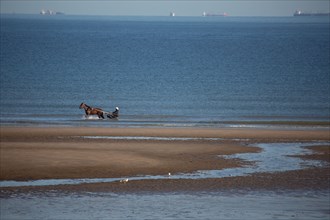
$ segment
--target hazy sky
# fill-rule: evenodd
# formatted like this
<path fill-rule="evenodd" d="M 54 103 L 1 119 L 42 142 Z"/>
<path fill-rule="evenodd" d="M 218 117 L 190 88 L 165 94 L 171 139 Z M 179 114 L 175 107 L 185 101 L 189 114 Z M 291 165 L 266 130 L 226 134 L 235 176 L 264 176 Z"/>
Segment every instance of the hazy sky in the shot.
<path fill-rule="evenodd" d="M 253 1 L 249 0 L 192 0 L 149 0 L 145 1 L 137 0 L 0 0 L 1 13 L 14 13 L 37 14 L 43 9 L 49 9 L 55 11 L 60 11 L 70 15 L 135 15 L 158 16 L 168 16 L 172 10 L 178 16 L 201 16 L 203 11 L 211 13 L 221 13 L 225 12 L 233 16 L 291 16 L 296 9 L 311 12 L 330 12 L 330 0 L 257 0 Z"/>

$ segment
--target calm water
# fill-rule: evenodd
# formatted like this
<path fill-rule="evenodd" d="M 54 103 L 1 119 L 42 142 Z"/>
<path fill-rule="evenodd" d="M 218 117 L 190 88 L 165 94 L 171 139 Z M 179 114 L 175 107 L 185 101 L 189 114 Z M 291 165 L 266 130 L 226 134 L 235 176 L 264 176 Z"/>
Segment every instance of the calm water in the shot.
<path fill-rule="evenodd" d="M 305 125 L 311 122 L 316 126 L 326 126 L 330 119 L 330 95 L 329 18 L 229 18 L 131 17 L 25 16 L 1 15 L 1 125 L 25 125 L 124 126 L 254 126 L 262 126 L 270 124 L 284 126 L 289 121 L 296 121 L 298 126 Z M 82 110 L 78 108 L 81 102 L 110 111 L 119 105 L 121 117 L 118 121 L 86 119 Z"/>
<path fill-rule="evenodd" d="M 1 198 L 0 215 L 1 219 L 33 219 L 37 220 L 42 219 L 142 219 L 257 219 L 263 220 L 268 219 L 327 220 L 330 216 L 328 191 L 294 191 L 272 192 L 241 191 L 233 190 L 232 191 L 209 193 L 200 193 L 138 194 L 91 193 L 63 193 L 55 191 L 46 193 L 32 193 L 12 195 L 11 197 Z"/>

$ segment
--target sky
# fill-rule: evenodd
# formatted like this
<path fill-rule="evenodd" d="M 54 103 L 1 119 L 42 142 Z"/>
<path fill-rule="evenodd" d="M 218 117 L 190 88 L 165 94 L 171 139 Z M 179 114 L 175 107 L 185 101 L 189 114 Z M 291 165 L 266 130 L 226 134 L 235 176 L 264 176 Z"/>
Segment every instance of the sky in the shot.
<path fill-rule="evenodd" d="M 307 12 L 330 12 L 330 0 L 244 0 L 143 0 L 55 0 L 0 0 L 0 13 L 37 14 L 43 9 L 57 11 L 70 15 L 109 15 L 114 16 L 118 15 L 125 16 L 168 16 L 171 12 L 175 12 L 176 16 L 201 16 L 204 11 L 208 13 L 226 13 L 231 16 L 292 16 L 295 10 L 301 10 Z"/>

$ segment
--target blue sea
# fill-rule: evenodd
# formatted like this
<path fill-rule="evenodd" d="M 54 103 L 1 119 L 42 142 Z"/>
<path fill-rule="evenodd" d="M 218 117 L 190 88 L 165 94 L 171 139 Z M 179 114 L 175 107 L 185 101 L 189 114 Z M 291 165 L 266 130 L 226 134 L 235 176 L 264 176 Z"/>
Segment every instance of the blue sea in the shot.
<path fill-rule="evenodd" d="M 187 127 L 309 127 L 328 129 L 330 118 L 330 38 L 329 17 L 137 17 L 81 16 L 1 15 L 1 84 L 0 117 L 2 126 L 95 126 L 132 127 L 136 126 Z M 82 102 L 112 112 L 117 105 L 120 109 L 120 116 L 118 120 L 100 120 L 96 117 L 84 117 L 84 111 L 78 107 Z"/>

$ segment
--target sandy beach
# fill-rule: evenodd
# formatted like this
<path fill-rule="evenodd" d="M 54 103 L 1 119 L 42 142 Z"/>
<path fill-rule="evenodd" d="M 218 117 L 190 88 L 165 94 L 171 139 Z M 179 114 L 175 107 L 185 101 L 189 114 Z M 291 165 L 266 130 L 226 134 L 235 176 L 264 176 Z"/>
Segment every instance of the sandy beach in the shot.
<path fill-rule="evenodd" d="M 329 131 L 313 130 L 274 130 L 240 129 L 162 128 L 67 128 L 1 127 L 1 180 L 19 180 L 86 178 L 117 178 L 129 176 L 148 175 L 163 175 L 179 173 L 189 173 L 199 170 L 218 170 L 246 165 L 246 162 L 235 159 L 225 159 L 217 155 L 229 155 L 238 153 L 259 152 L 260 148 L 252 146 L 256 142 L 287 142 L 330 141 Z M 73 190 L 138 191 L 155 190 L 159 191 L 184 190 L 201 190 L 238 187 L 298 187 L 328 187 L 329 173 L 329 168 L 314 168 L 310 169 L 272 174 L 257 174 L 245 177 L 238 177 L 214 179 L 192 180 L 152 180 L 134 181 L 134 188 L 132 183 L 127 184 L 109 183 L 89 184 L 74 186 L 57 186 L 61 188 Z M 329 146 L 309 147 L 316 153 L 304 156 L 306 160 L 311 159 L 324 160 L 330 162 L 329 155 Z M 180 139 L 169 140 L 147 139 L 127 139 L 118 137 L 202 138 L 192 140 L 188 139 L 184 141 Z M 105 136 L 117 137 L 117 139 L 96 138 Z M 211 140 L 218 137 L 217 141 Z M 87 136 L 95 138 L 83 138 Z"/>

